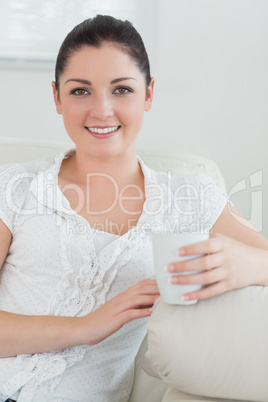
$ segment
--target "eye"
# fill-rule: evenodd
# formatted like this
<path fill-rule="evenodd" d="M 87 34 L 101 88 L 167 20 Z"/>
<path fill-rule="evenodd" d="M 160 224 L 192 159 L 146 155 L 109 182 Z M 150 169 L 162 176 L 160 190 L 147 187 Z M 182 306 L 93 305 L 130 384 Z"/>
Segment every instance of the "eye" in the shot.
<path fill-rule="evenodd" d="M 72 89 L 71 94 L 78 96 L 82 96 L 91 94 L 88 91 L 88 90 L 81 88 L 77 88 L 73 90 Z"/>
<path fill-rule="evenodd" d="M 133 92 L 133 90 L 129 88 L 125 87 L 119 87 L 115 89 L 114 92 L 115 94 L 124 95 L 128 93 Z"/>

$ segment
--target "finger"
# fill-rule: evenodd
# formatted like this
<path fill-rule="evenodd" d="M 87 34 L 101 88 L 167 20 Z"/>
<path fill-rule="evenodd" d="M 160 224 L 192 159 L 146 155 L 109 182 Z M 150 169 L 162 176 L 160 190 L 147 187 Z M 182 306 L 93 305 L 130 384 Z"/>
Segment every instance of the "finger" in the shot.
<path fill-rule="evenodd" d="M 183 261 L 177 262 L 172 263 L 167 266 L 167 271 L 171 273 L 174 272 L 178 272 L 178 273 L 182 272 L 193 271 L 210 270 L 221 265 L 222 265 L 222 261 L 223 257 L 221 253 L 219 252 L 217 253 L 211 254 L 207 254 L 200 257 L 188 259 Z"/>
<path fill-rule="evenodd" d="M 223 248 L 223 238 L 216 236 L 214 237 L 213 237 L 208 240 L 188 245 L 182 247 L 178 250 L 178 254 L 181 256 L 186 256 L 202 254 L 206 254 L 218 252 L 222 250 Z"/>
<path fill-rule="evenodd" d="M 198 300 L 207 299 L 221 294 L 227 291 L 228 290 L 226 285 L 224 281 L 220 281 L 220 282 L 214 284 L 210 286 L 204 288 L 200 290 L 194 292 L 186 293 L 183 296 L 183 300 L 187 301 L 190 300 Z"/>
<path fill-rule="evenodd" d="M 136 284 L 130 288 L 128 289 L 134 291 L 134 293 L 139 294 L 154 294 L 159 293 L 158 285 L 157 284 L 156 280 L 145 280 Z"/>
<path fill-rule="evenodd" d="M 137 283 L 148 285 L 151 286 L 149 285 L 153 285 L 157 283 L 156 279 L 147 279 L 143 280 Z"/>
<path fill-rule="evenodd" d="M 130 297 L 125 297 L 119 298 L 116 300 L 115 309 L 115 313 L 117 314 L 124 311 L 135 309 L 139 309 L 153 306 L 156 300 L 160 295 L 159 292 L 158 294 L 152 295 L 133 295 Z"/>
<path fill-rule="evenodd" d="M 193 285 L 191 284 L 207 285 L 215 283 L 224 279 L 225 279 L 225 271 L 221 268 L 215 268 L 213 269 L 208 271 L 204 271 L 200 273 L 192 275 L 173 275 L 169 277 L 169 281 L 171 284 L 178 285 Z"/>
<path fill-rule="evenodd" d="M 136 309 L 128 310 L 123 312 L 118 316 L 121 323 L 121 325 L 122 325 L 132 320 L 150 316 L 152 313 L 152 308 L 150 307 L 148 308 L 140 309 Z"/>
<path fill-rule="evenodd" d="M 141 296 L 134 300 L 132 307 L 135 308 L 144 308 L 149 306 L 153 306 L 156 300 L 159 298 L 160 294 L 156 294 L 158 295 L 148 296 Z"/>

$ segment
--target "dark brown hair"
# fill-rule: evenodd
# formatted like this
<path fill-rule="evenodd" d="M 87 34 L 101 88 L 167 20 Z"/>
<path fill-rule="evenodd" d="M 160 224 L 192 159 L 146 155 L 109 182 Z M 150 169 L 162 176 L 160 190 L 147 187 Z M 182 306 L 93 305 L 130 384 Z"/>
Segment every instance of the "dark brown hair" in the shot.
<path fill-rule="evenodd" d="M 98 15 L 95 17 L 84 21 L 78 25 L 67 35 L 62 44 L 59 51 L 56 62 L 55 75 L 55 79 L 56 89 L 59 90 L 59 80 L 65 69 L 68 64 L 69 59 L 74 53 L 78 51 L 84 46 L 92 46 L 99 48 L 106 42 L 110 42 L 114 44 L 131 57 L 145 77 L 146 85 L 148 86 L 151 80 L 149 58 L 142 39 L 140 35 L 129 21 L 123 21 L 110 16 L 102 15 Z"/>

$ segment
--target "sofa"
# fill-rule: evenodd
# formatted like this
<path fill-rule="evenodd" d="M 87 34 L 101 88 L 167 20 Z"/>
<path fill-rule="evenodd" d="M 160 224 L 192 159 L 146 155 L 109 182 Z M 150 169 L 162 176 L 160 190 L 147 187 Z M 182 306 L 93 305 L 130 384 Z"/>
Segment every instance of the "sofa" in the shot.
<path fill-rule="evenodd" d="M 268 401 L 268 294 L 266 288 L 256 286 L 228 293 L 209 300 L 201 301 L 192 306 L 174 306 L 165 304 L 160 297 L 155 304 L 152 315 L 148 321 L 147 330 L 148 334 L 144 340 L 136 357 L 135 378 L 129 402 L 222 401 Z M 187 174 L 199 172 L 209 175 L 221 190 L 225 192 L 225 184 L 219 169 L 215 163 L 202 157 L 181 151 L 138 150 L 138 153 L 148 166 L 160 171 L 170 171 L 174 174 Z M 56 154 L 70 148 L 68 144 L 52 144 L 0 138 L 0 165 L 16 162 L 23 162 Z"/>

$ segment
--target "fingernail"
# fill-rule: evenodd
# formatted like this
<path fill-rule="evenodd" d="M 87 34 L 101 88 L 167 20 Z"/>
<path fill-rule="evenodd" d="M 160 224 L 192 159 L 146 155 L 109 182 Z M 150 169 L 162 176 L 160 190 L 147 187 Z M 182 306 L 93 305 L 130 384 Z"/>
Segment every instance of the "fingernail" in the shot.
<path fill-rule="evenodd" d="M 166 269 L 168 272 L 174 272 L 175 270 L 175 266 L 171 264 L 167 266 Z"/>
<path fill-rule="evenodd" d="M 182 301 L 186 301 L 190 300 L 190 297 L 187 295 L 183 295 L 181 298 Z"/>
<path fill-rule="evenodd" d="M 182 248 L 178 250 L 178 255 L 182 255 L 181 256 L 186 254 L 186 252 L 184 248 Z"/>

